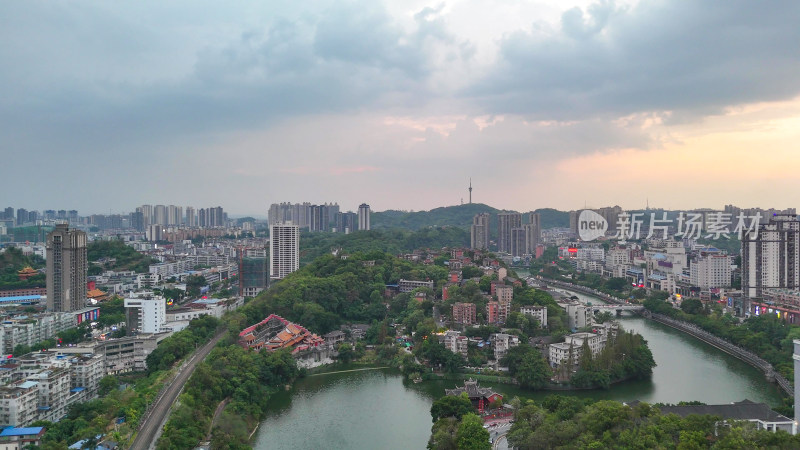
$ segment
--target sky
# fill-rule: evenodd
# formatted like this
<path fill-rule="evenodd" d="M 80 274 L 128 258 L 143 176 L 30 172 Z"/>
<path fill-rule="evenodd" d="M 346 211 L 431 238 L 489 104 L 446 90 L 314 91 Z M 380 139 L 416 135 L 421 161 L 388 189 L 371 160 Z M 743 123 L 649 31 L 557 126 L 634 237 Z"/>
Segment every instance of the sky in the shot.
<path fill-rule="evenodd" d="M 704 207 L 796 207 L 796 179 L 800 165 L 800 1 L 759 2 L 471 0 L 431 1 L 180 1 L 60 2 L 28 0 L 3 3 L 0 19 L 0 206 L 33 209 L 77 209 L 81 214 L 129 212 L 142 203 L 224 207 L 230 214 L 264 215 L 272 202 L 338 202 L 344 211 L 366 202 L 374 209 L 422 210 L 468 202 L 468 182 L 472 179 L 473 201 L 522 212 L 548 206 L 564 210 L 612 205 L 680 209 Z"/>

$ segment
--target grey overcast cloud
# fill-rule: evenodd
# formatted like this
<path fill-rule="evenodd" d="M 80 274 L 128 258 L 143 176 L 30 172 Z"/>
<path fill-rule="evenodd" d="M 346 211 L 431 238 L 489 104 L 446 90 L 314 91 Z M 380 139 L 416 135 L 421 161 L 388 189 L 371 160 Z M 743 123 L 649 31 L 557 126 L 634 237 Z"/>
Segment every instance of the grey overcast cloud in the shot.
<path fill-rule="evenodd" d="M 800 131 L 800 2 L 711 2 L 655 1 L 543 2 L 475 0 L 383 2 L 373 0 L 297 2 L 95 2 L 5 1 L 0 18 L 0 146 L 5 203 L 16 207 L 77 209 L 83 214 L 131 211 L 138 204 L 222 205 L 233 214 L 265 214 L 268 204 L 283 201 L 339 202 L 346 211 L 365 201 L 375 209 L 427 209 L 466 201 L 468 179 L 473 178 L 474 201 L 511 209 L 619 205 L 632 208 L 649 204 L 671 208 L 716 207 L 735 201 L 742 206 L 793 206 Z"/>

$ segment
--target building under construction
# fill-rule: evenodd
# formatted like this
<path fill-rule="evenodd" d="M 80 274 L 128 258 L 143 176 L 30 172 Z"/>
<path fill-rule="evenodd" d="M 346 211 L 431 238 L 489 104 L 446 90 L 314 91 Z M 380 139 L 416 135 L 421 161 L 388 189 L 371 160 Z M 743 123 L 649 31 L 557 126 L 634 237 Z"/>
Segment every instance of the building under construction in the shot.
<path fill-rule="evenodd" d="M 239 276 L 239 295 L 243 297 L 254 297 L 267 288 L 268 284 L 266 249 L 238 249 Z"/>

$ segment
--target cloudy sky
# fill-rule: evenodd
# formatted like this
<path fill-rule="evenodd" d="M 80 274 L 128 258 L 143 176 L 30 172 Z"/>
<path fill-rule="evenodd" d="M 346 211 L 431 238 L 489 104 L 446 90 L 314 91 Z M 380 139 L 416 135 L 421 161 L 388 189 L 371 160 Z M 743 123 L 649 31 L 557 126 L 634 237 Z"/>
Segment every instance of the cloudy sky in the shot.
<path fill-rule="evenodd" d="M 3 206 L 77 209 L 82 213 L 126 212 L 143 203 L 223 207 L 234 214 L 264 214 L 270 203 L 284 201 L 337 202 L 346 210 L 366 201 L 375 209 L 428 209 L 467 201 L 467 183 L 473 178 L 473 201 L 510 209 L 598 207 L 615 204 L 628 208 L 650 205 L 677 208 L 736 206 L 795 207 L 800 153 L 800 1 L 769 2 L 606 1 L 592 2 L 500 0 L 290 1 L 57 2 L 28 0 L 4 2 L 0 16 L 0 159 Z"/>

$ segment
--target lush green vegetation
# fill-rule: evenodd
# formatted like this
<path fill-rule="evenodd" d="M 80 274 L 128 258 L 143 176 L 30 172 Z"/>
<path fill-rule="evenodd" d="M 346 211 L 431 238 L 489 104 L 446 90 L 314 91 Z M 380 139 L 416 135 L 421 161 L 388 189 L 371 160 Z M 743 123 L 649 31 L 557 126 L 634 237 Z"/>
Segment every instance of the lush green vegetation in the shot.
<path fill-rule="evenodd" d="M 601 401 L 595 402 L 574 397 L 550 396 L 540 402 L 515 400 L 510 401 L 515 407 L 515 422 L 507 436 L 510 446 L 521 449 L 570 448 L 604 449 L 609 448 L 662 448 L 693 449 L 716 448 L 797 448 L 800 444 L 800 436 L 794 436 L 782 431 L 776 433 L 754 430 L 754 424 L 743 422 L 732 422 L 725 426 L 719 426 L 720 418 L 715 416 L 690 416 L 683 418 L 672 414 L 663 416 L 656 406 L 640 403 L 635 406 L 627 406 L 615 401 Z"/>
<path fill-rule="evenodd" d="M 542 208 L 535 211 L 540 214 L 540 221 L 542 229 L 557 228 L 569 228 L 570 225 L 569 220 L 569 212 L 556 210 L 551 208 Z"/>
<path fill-rule="evenodd" d="M 117 442 L 126 443 L 137 428 L 140 420 L 148 405 L 154 401 L 167 378 L 170 371 L 176 362 L 195 348 L 195 343 L 205 343 L 214 332 L 219 324 L 219 320 L 210 316 L 206 316 L 192 321 L 186 329 L 164 340 L 147 359 L 152 368 L 147 374 L 137 373 L 114 376 L 107 376 L 101 380 L 99 392 L 100 397 L 85 403 L 78 403 L 71 406 L 66 417 L 55 423 L 40 421 L 31 426 L 43 426 L 47 428 L 41 449 L 61 449 L 79 440 L 107 434 L 110 425 L 119 417 L 124 421 L 109 436 Z M 122 382 L 124 388 L 118 388 Z"/>
<path fill-rule="evenodd" d="M 516 286 L 514 290 L 512 307 L 516 308 L 534 305 L 547 307 L 548 313 L 548 320 L 547 329 L 542 328 L 536 320 L 515 312 L 511 313 L 506 328 L 517 329 L 519 337 L 524 340 L 532 336 L 547 334 L 562 335 L 567 332 L 567 318 L 564 309 L 560 307 L 549 293 L 527 286 Z M 486 322 L 485 314 L 487 301 L 485 294 L 490 292 L 490 283 L 493 277 L 482 277 L 480 283 L 468 282 L 461 286 L 452 286 L 448 288 L 449 299 L 444 301 L 439 309 L 443 316 L 449 317 L 452 312 L 452 307 L 455 302 L 476 304 L 476 314 L 479 322 Z"/>
<path fill-rule="evenodd" d="M 437 208 L 427 211 L 410 212 L 393 210 L 389 210 L 381 212 L 373 212 L 371 216 L 371 224 L 374 229 L 387 228 L 396 228 L 414 230 L 428 227 L 451 226 L 467 229 L 471 226 L 473 218 L 477 213 L 490 213 L 490 236 L 496 236 L 497 228 L 497 213 L 502 211 L 484 204 L 474 203 Z M 539 213 L 542 228 L 569 227 L 569 213 L 549 208 L 545 208 L 534 211 Z"/>
<path fill-rule="evenodd" d="M 346 260 L 329 254 L 319 258 L 274 285 L 235 314 L 236 326 L 240 329 L 274 313 L 301 324 L 316 333 L 323 334 L 338 328 L 343 323 L 365 323 L 382 322 L 389 314 L 400 321 L 410 317 L 420 319 L 431 316 L 432 308 L 430 300 L 421 304 L 402 294 L 390 299 L 384 298 L 385 284 L 396 284 L 401 278 L 416 280 L 436 280 L 438 285 L 446 276 L 447 270 L 440 266 L 415 264 L 381 252 L 351 254 Z M 364 261 L 374 261 L 374 266 L 365 266 Z M 388 311 L 383 302 L 389 302 Z"/>
<path fill-rule="evenodd" d="M 36 269 L 44 267 L 45 263 L 44 259 L 36 255 L 30 256 L 25 256 L 20 249 L 13 247 L 8 247 L 0 255 L 0 290 L 9 290 L 36 287 L 46 287 L 46 276 L 42 273 L 36 275 L 25 280 L 19 280 L 18 271 L 28 267 Z"/>
<path fill-rule="evenodd" d="M 158 262 L 155 259 L 138 252 L 132 247 L 119 240 L 113 240 L 109 241 L 94 241 L 90 243 L 87 248 L 88 258 L 89 262 L 95 262 L 103 258 L 112 258 L 117 260 L 104 265 L 105 269 L 119 271 L 132 270 L 138 273 L 148 272 L 149 265 Z M 91 269 L 95 272 L 99 269 Z"/>
<path fill-rule="evenodd" d="M 460 396 L 445 396 L 434 402 L 431 408 L 431 413 L 434 423 L 431 437 L 428 444 L 429 449 L 448 449 L 457 450 L 461 449 L 472 450 L 491 450 L 488 431 L 484 428 L 481 418 L 475 414 L 475 410 L 465 392 Z"/>
<path fill-rule="evenodd" d="M 508 350 L 506 356 L 501 360 L 501 364 L 509 368 L 509 374 L 514 377 L 521 386 L 532 389 L 542 389 L 549 383 L 552 373 L 551 369 L 541 352 L 535 348 L 526 344 L 522 344 Z"/>
<path fill-rule="evenodd" d="M 585 340 L 581 356 L 578 361 L 578 370 L 570 379 L 570 383 L 574 386 L 583 388 L 596 387 L 607 389 L 614 381 L 626 379 L 642 379 L 650 377 L 656 364 L 649 348 L 641 335 L 620 330 L 617 336 L 609 340 L 604 348 L 597 355 L 593 356 Z"/>
<path fill-rule="evenodd" d="M 336 233 L 318 233 L 303 232 L 300 240 L 301 266 L 321 256 L 329 253 L 333 249 L 341 249 L 346 253 L 357 253 L 384 252 L 396 255 L 422 248 L 439 249 L 446 247 L 463 247 L 469 245 L 470 237 L 469 232 L 461 228 L 453 227 L 443 227 L 439 228 L 426 228 L 415 231 L 410 231 L 398 229 L 361 231 L 348 234 Z"/>
<path fill-rule="evenodd" d="M 373 212 L 370 217 L 373 230 L 382 228 L 414 230 L 430 227 L 452 226 L 467 229 L 471 226 L 474 215 L 481 213 L 488 213 L 493 217 L 496 224 L 496 214 L 501 211 L 485 204 L 475 203 L 436 208 L 429 211 L 408 212 L 404 211 L 390 210 L 382 212 Z"/>
<path fill-rule="evenodd" d="M 150 374 L 168 369 L 185 356 L 193 351 L 199 346 L 211 339 L 220 324 L 219 320 L 212 316 L 203 316 L 191 321 L 190 327 L 176 333 L 161 342 L 146 358 L 147 368 L 147 373 Z"/>
<path fill-rule="evenodd" d="M 740 323 L 738 318 L 722 312 L 722 308 L 715 303 L 705 305 L 695 299 L 687 299 L 682 302 L 681 309 L 677 309 L 663 299 L 667 296 L 663 293 L 655 293 L 643 303 L 648 310 L 676 319 L 692 323 L 713 334 L 729 341 L 756 354 L 773 365 L 778 372 L 788 379 L 793 379 L 792 339 L 800 339 L 800 326 L 789 324 L 773 315 L 752 316 Z"/>
<path fill-rule="evenodd" d="M 207 359 L 197 367 L 180 397 L 179 407 L 172 413 L 157 444 L 157 449 L 181 449 L 192 448 L 208 435 L 212 435 L 212 448 L 241 449 L 249 448 L 248 441 L 250 431 L 263 417 L 271 395 L 284 385 L 292 382 L 299 374 L 295 361 L 288 351 L 270 352 L 253 352 L 245 350 L 233 343 L 214 349 Z M 215 409 L 223 400 L 229 400 L 222 411 L 212 428 L 212 422 Z"/>

